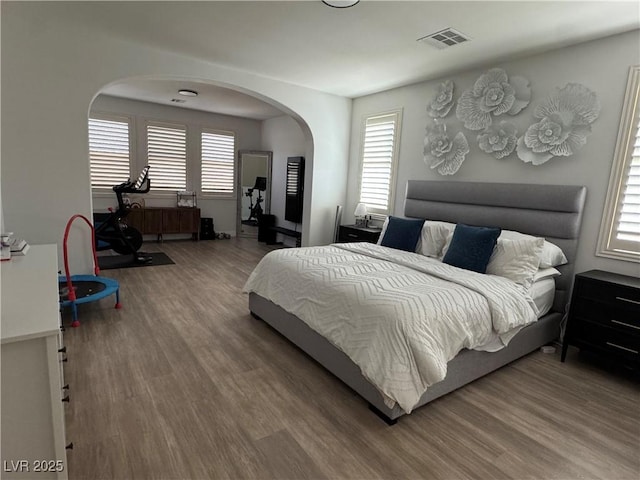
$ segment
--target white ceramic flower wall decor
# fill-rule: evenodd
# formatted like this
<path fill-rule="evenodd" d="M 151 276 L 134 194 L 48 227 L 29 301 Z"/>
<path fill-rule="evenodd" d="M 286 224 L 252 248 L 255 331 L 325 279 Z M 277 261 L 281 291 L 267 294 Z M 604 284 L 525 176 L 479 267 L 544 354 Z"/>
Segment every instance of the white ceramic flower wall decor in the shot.
<path fill-rule="evenodd" d="M 516 115 L 529 104 L 531 97 L 531 91 L 528 80 L 520 76 L 509 77 L 503 69 L 495 68 L 489 70 L 479 77 L 472 89 L 464 91 L 458 101 L 456 112 L 457 118 L 463 122 L 466 128 L 476 131 L 485 129 L 492 124 L 492 117 L 504 114 Z"/>
<path fill-rule="evenodd" d="M 522 137 L 518 138 L 517 155 L 522 161 L 536 165 L 540 165 L 555 157 L 566 157 L 572 155 L 586 144 L 587 137 L 591 132 L 591 125 L 598 117 L 600 110 L 600 104 L 596 94 L 582 84 L 574 83 L 568 83 L 565 87 L 556 89 L 544 102 L 536 107 L 534 115 L 539 121 L 530 126 Z"/>
<path fill-rule="evenodd" d="M 517 129 L 513 124 L 505 121 L 500 121 L 500 123 L 489 126 L 483 132 L 477 136 L 479 147 L 484 152 L 494 155 L 496 159 L 501 159 L 510 155 L 515 149 L 517 142 Z"/>
<path fill-rule="evenodd" d="M 454 89 L 454 85 L 451 80 L 447 80 L 440 84 L 437 91 L 427 106 L 427 114 L 433 118 L 443 118 L 448 115 L 454 103 L 453 97 Z"/>
<path fill-rule="evenodd" d="M 427 127 L 424 144 L 424 162 L 432 169 L 437 169 L 438 173 L 442 175 L 452 175 L 456 173 L 464 161 L 466 156 L 469 152 L 469 146 L 466 138 L 463 132 L 459 132 L 451 139 L 446 131 L 446 125 L 436 123 L 432 128 Z"/>

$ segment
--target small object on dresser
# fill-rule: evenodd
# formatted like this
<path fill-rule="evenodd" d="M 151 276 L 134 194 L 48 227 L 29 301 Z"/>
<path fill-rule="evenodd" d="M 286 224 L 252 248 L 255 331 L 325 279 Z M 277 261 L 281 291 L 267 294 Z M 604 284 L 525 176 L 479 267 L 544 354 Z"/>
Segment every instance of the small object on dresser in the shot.
<path fill-rule="evenodd" d="M 635 368 L 640 367 L 640 279 L 633 277 L 597 270 L 576 274 L 567 324 L 567 329 L 563 343 L 561 359 L 564 363 L 569 344 L 585 350 L 591 351 L 616 362 Z"/>
<path fill-rule="evenodd" d="M 15 244 L 11 246 L 11 256 L 22 256 L 26 255 L 30 248 L 29 244 L 25 241 L 24 240 L 20 240 L 20 241 L 15 242 Z"/>
<path fill-rule="evenodd" d="M 1 252 L 0 259 L 2 261 L 7 261 L 11 259 L 11 245 L 13 232 L 9 232 L 7 233 L 2 233 L 0 239 Z"/>
<path fill-rule="evenodd" d="M 177 198 L 177 207 L 193 208 L 196 207 L 196 193 L 193 191 L 180 191 L 176 192 Z"/>

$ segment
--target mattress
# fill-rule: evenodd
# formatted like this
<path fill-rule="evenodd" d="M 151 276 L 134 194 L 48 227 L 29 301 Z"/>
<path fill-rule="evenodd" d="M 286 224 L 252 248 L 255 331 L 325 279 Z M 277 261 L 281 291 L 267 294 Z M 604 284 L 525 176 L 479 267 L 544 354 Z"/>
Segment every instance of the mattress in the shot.
<path fill-rule="evenodd" d="M 551 310 L 554 300 L 556 284 L 554 278 L 545 278 L 533 283 L 529 292 L 534 303 L 537 309 L 537 318 L 539 319 L 545 315 Z M 488 340 L 485 344 L 475 347 L 474 350 L 490 352 L 495 352 L 504 348 L 504 342 L 497 333 L 493 332 Z"/>

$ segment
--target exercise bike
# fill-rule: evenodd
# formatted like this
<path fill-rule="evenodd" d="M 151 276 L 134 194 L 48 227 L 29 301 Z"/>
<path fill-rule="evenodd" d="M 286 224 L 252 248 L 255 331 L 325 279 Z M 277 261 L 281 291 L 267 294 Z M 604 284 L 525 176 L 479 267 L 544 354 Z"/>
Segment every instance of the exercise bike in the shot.
<path fill-rule="evenodd" d="M 262 210 L 261 204 L 263 201 L 262 194 L 261 196 L 262 191 L 266 190 L 266 177 L 256 177 L 256 181 L 253 188 L 249 188 L 245 194 L 250 200 L 250 204 L 249 208 L 250 214 L 246 221 L 248 225 L 252 223 L 257 225 L 259 221 L 260 217 L 263 213 L 263 208 Z M 253 201 L 253 193 L 256 189 L 258 192 L 258 197 L 254 206 Z"/>
<path fill-rule="evenodd" d="M 144 194 L 149 192 L 151 183 L 148 175 L 150 166 L 145 166 L 135 182 L 129 180 L 118 185 L 112 186 L 117 198 L 118 206 L 116 211 L 110 210 L 109 214 L 94 214 L 96 250 L 106 250 L 111 249 L 122 255 L 132 255 L 135 263 L 151 263 L 152 257 L 143 252 L 138 252 L 143 242 L 143 237 L 139 230 L 126 224 L 126 218 L 130 210 L 130 206 L 126 204 L 123 198 L 123 194 Z"/>

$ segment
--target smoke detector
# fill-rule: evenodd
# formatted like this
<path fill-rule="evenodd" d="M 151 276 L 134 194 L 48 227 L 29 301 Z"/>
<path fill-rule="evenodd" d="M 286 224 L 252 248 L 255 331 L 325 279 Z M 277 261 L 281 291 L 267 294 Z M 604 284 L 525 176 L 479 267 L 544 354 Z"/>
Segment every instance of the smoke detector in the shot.
<path fill-rule="evenodd" d="M 417 40 L 419 42 L 426 43 L 440 49 L 446 48 L 469 41 L 469 37 L 454 29 L 449 27 L 429 35 L 422 37 Z"/>

